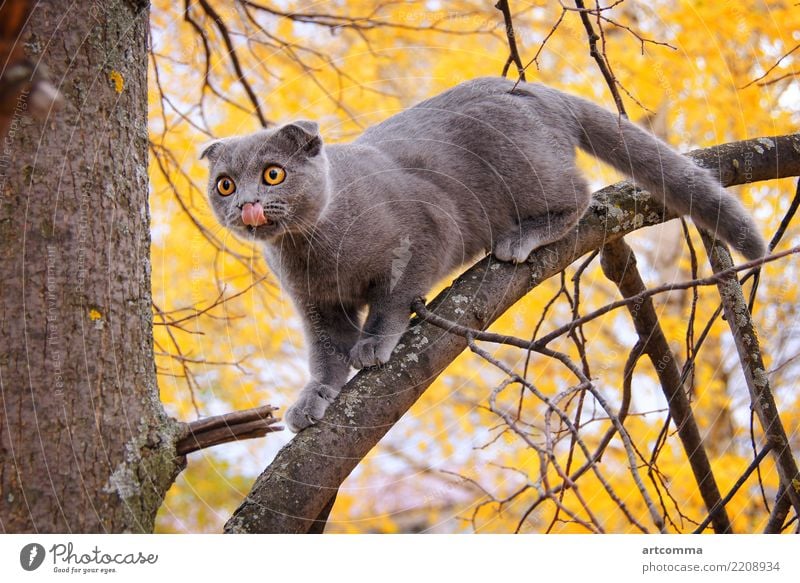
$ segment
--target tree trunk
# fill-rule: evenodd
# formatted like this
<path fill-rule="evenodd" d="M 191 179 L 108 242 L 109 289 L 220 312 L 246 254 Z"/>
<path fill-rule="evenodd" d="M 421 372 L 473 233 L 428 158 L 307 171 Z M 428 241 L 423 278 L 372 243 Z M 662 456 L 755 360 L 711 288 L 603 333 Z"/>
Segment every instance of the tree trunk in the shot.
<path fill-rule="evenodd" d="M 159 400 L 152 350 L 147 159 L 147 2 L 111 0 L 104 2 L 37 2 L 31 17 L 26 52 L 32 62 L 46 64 L 65 101 L 61 110 L 38 123 L 23 115 L 27 96 L 24 92 L 3 147 L 0 184 L 0 399 L 0 529 L 9 532 L 149 532 L 165 493 L 186 462 L 173 448 L 182 426 L 165 415 Z"/>

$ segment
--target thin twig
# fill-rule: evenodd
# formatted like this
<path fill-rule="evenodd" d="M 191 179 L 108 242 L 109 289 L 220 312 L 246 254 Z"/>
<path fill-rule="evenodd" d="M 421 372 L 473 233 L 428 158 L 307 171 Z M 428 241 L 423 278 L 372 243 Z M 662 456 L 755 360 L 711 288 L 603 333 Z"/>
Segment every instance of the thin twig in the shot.
<path fill-rule="evenodd" d="M 767 443 L 761 450 L 742 475 L 737 480 L 727 495 L 714 506 L 710 511 L 708 516 L 698 526 L 692 534 L 701 534 L 708 525 L 713 519 L 714 514 L 725 507 L 743 485 L 756 468 L 774 447 L 771 443 Z"/>
<path fill-rule="evenodd" d="M 795 194 L 789 207 L 783 217 L 778 228 L 768 244 L 769 252 L 772 252 L 778 244 L 786 232 L 800 205 L 800 178 L 796 185 Z M 756 294 L 760 279 L 761 269 L 758 267 L 754 269 L 754 281 L 751 288 L 748 305 L 748 309 L 753 313 Z"/>
<path fill-rule="evenodd" d="M 739 89 L 744 89 L 766 78 L 773 70 L 779 66 L 781 62 L 797 50 L 800 49 L 800 44 L 796 45 L 782 56 L 760 76 L 752 80 L 745 85 Z"/>
<path fill-rule="evenodd" d="M 570 419 L 560 408 L 555 406 L 550 398 L 538 390 L 535 386 L 512 371 L 508 366 L 496 359 L 476 344 L 469 330 L 465 336 L 470 350 L 501 370 L 508 376 L 511 381 L 525 385 L 540 400 L 556 413 L 573 434 L 578 435 L 578 431 Z M 625 514 L 627 518 L 643 532 L 648 532 L 629 512 L 623 502 L 600 472 L 595 463 L 589 463 L 586 468 L 592 470 L 611 498 Z M 578 436 L 575 441 L 588 461 L 593 457 L 583 440 Z M 621 426 L 617 417 L 608 409 L 609 418 L 615 421 L 618 432 Z M 531 508 L 520 520 L 516 530 L 518 532 L 532 510 Z M 540 449 L 528 437 L 522 434 L 523 440 L 534 449 Z M 544 354 L 556 356 L 556 353 L 542 348 Z M 570 480 L 565 482 L 570 487 L 574 487 L 574 482 Z M 583 376 L 579 369 L 574 369 L 579 377 Z M 587 386 L 592 384 L 587 380 L 583 381 Z M 635 462 L 631 469 L 636 472 Z M 655 517 L 656 523 L 659 518 L 656 512 Z M 644 497 L 648 498 L 645 490 Z M 514 426 L 513 421 L 509 426 Z M 652 506 L 651 502 L 648 507 Z"/>
<path fill-rule="evenodd" d="M 544 347 L 555 339 L 569 332 L 576 327 L 595 319 L 611 311 L 630 304 L 639 302 L 648 297 L 669 291 L 687 289 L 697 286 L 704 286 L 717 285 L 732 274 L 800 252 L 800 245 L 785 251 L 741 264 L 733 266 L 711 276 L 680 283 L 664 285 L 649 289 L 630 297 L 618 300 L 570 322 L 537 340 L 531 341 L 508 335 L 479 331 L 474 331 L 450 322 L 454 328 L 450 331 L 463 336 L 470 333 L 478 340 L 513 346 L 527 350 L 536 350 Z M 417 298 L 412 304 L 412 309 L 421 317 L 439 326 L 449 323 L 426 309 L 423 298 Z M 418 312 L 417 308 L 422 309 L 423 313 Z"/>
<path fill-rule="evenodd" d="M 764 534 L 779 534 L 784 530 L 786 519 L 791 508 L 791 502 L 785 487 L 781 484 L 779 487 L 775 502 L 764 530 Z"/>

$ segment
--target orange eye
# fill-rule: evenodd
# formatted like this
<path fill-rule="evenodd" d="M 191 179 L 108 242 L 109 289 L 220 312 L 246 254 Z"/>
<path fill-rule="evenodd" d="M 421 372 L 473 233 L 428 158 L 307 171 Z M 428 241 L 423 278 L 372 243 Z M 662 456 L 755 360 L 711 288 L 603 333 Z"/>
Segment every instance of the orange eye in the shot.
<path fill-rule="evenodd" d="M 223 196 L 229 196 L 235 191 L 236 187 L 234 181 L 227 176 L 223 176 L 218 179 L 217 184 L 217 189 L 219 194 Z"/>
<path fill-rule="evenodd" d="M 266 167 L 263 174 L 264 181 L 269 185 L 277 185 L 283 182 L 286 176 L 286 171 L 282 167 L 275 165 L 271 165 Z"/>

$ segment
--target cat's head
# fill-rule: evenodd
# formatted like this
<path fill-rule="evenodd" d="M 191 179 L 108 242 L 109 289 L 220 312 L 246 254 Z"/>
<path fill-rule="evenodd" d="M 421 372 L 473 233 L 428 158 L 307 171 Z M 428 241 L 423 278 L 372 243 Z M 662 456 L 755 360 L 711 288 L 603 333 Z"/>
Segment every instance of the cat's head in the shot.
<path fill-rule="evenodd" d="M 274 129 L 266 129 L 246 136 L 220 139 L 205 145 L 199 157 L 210 160 L 208 195 L 212 208 L 222 224 L 240 235 L 268 241 L 287 233 L 306 231 L 315 225 L 329 202 L 328 164 L 317 123 L 310 121 L 296 121 Z"/>

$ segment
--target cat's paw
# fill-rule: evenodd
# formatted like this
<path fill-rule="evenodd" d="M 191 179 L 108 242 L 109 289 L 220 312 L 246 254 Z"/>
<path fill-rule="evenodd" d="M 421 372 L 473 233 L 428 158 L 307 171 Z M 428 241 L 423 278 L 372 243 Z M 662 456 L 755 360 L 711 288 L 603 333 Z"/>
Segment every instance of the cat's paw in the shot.
<path fill-rule="evenodd" d="M 397 342 L 387 338 L 370 336 L 361 339 L 355 344 L 350 353 L 351 364 L 354 368 L 359 369 L 385 364 L 390 359 L 391 353 Z"/>
<path fill-rule="evenodd" d="M 285 419 L 286 424 L 292 432 L 297 433 L 308 427 L 317 423 L 322 417 L 330 404 L 338 394 L 337 390 L 328 385 L 312 381 L 302 390 L 298 399 L 286 412 Z"/>
<path fill-rule="evenodd" d="M 516 264 L 525 262 L 536 247 L 536 243 L 532 241 L 527 241 L 516 238 L 509 238 L 498 241 L 493 250 L 493 254 L 499 261 L 515 263 Z"/>

